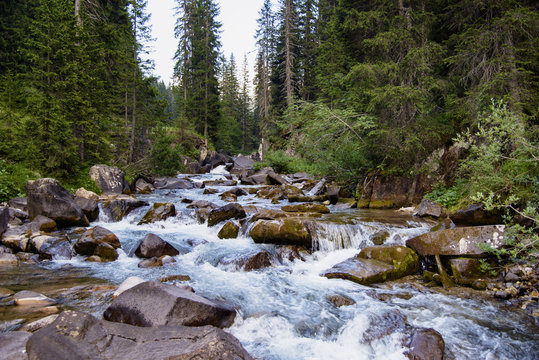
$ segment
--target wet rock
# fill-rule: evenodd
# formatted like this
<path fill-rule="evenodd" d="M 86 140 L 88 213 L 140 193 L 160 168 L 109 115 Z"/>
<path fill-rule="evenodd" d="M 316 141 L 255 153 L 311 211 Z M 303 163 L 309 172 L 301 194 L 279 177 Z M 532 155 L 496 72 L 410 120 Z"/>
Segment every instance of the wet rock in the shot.
<path fill-rule="evenodd" d="M 203 192 L 204 195 L 208 195 L 215 194 L 219 192 L 217 189 L 213 188 L 206 188 Z"/>
<path fill-rule="evenodd" d="M 407 346 L 409 349 L 405 354 L 410 360 L 443 360 L 445 348 L 445 343 L 440 333 L 439 333 L 433 329 L 412 328 L 409 332 L 409 340 Z"/>
<path fill-rule="evenodd" d="M 100 257 L 102 262 L 105 262 L 114 261 L 118 258 L 118 254 L 115 248 L 111 245 L 107 243 L 99 243 L 94 251 L 94 255 Z"/>
<path fill-rule="evenodd" d="M 287 197 L 288 201 L 292 203 L 295 202 L 324 202 L 329 200 L 329 198 L 327 194 L 325 195 L 316 195 L 312 196 L 296 195 L 290 195 Z"/>
<path fill-rule="evenodd" d="M 35 264 L 39 262 L 40 260 L 40 255 L 32 253 L 26 252 L 24 252 L 20 251 L 22 252 L 18 252 L 15 254 L 21 263 L 22 262 L 29 264 Z"/>
<path fill-rule="evenodd" d="M 205 223 L 208 219 L 211 211 L 211 209 L 207 208 L 199 208 L 195 210 L 195 217 L 200 224 L 201 224 Z"/>
<path fill-rule="evenodd" d="M 32 229 L 28 224 L 24 224 L 24 225 L 12 228 L 7 229 L 1 237 L 2 244 L 13 250 L 18 251 L 26 251 L 30 238 L 33 233 Z"/>
<path fill-rule="evenodd" d="M 10 199 L 8 202 L 8 207 L 15 209 L 17 209 L 23 212 L 28 212 L 27 202 L 27 198 L 25 197 L 15 197 L 17 198 Z"/>
<path fill-rule="evenodd" d="M 140 200 L 134 198 L 129 196 L 119 196 L 110 198 L 103 203 L 103 210 L 106 215 L 113 221 L 120 221 L 124 217 L 134 210 L 140 207 L 147 206 L 148 204 L 147 202 Z"/>
<path fill-rule="evenodd" d="M 270 267 L 277 262 L 274 256 L 267 251 L 261 250 L 253 254 L 249 254 L 237 260 L 236 264 L 245 271 L 253 271 L 265 268 Z"/>
<path fill-rule="evenodd" d="M 369 240 L 370 239 L 374 245 L 382 245 L 387 239 L 390 235 L 388 231 L 384 230 L 380 230 L 382 231 L 379 231 L 370 236 Z"/>
<path fill-rule="evenodd" d="M 222 199 L 224 196 L 233 195 L 237 197 L 243 196 L 247 196 L 248 194 L 248 192 L 240 188 L 236 187 L 232 189 L 227 191 L 222 194 Z"/>
<path fill-rule="evenodd" d="M 475 279 L 484 275 L 481 269 L 481 264 L 478 259 L 470 258 L 458 258 L 456 259 L 450 259 L 450 266 L 454 277 L 457 283 L 463 284 L 467 284 L 470 282 L 469 279 Z"/>
<path fill-rule="evenodd" d="M 96 201 L 99 201 L 100 196 L 91 191 L 87 190 L 84 188 L 80 188 L 76 191 L 75 195 L 76 197 L 88 199 Z"/>
<path fill-rule="evenodd" d="M 336 185 L 330 185 L 332 186 L 327 186 L 327 192 L 329 199 L 331 205 L 336 205 L 339 200 L 339 193 L 341 189 L 341 187 Z"/>
<path fill-rule="evenodd" d="M 242 176 L 241 179 L 241 183 L 245 185 L 270 185 L 271 183 L 270 181 L 267 173 L 258 173 L 248 176 Z"/>
<path fill-rule="evenodd" d="M 191 280 L 190 276 L 186 275 L 179 274 L 177 275 L 171 275 L 163 277 L 158 280 L 161 282 L 165 282 L 182 281 L 182 282 Z"/>
<path fill-rule="evenodd" d="M 135 188 L 138 193 L 143 194 L 148 194 L 152 193 L 155 189 L 152 185 L 145 180 L 146 179 L 140 178 L 135 182 Z"/>
<path fill-rule="evenodd" d="M 160 257 L 154 257 L 141 261 L 138 265 L 139 268 L 144 268 L 161 267 L 168 264 L 176 262 L 174 261 L 176 260 L 172 257 L 167 255 L 164 255 Z"/>
<path fill-rule="evenodd" d="M 28 226 L 32 229 L 32 231 L 36 233 L 41 231 L 49 233 L 57 230 L 57 225 L 55 221 L 47 217 L 41 215 L 37 215 L 31 222 Z"/>
<path fill-rule="evenodd" d="M 145 258 L 160 257 L 165 255 L 172 256 L 176 256 L 180 252 L 167 242 L 162 239 L 158 236 L 150 233 L 151 234 L 147 234 L 137 247 L 134 254 L 138 257 Z"/>
<path fill-rule="evenodd" d="M 103 193 L 121 194 L 129 192 L 129 183 L 125 180 L 124 173 L 120 169 L 102 164 L 98 164 L 100 165 L 95 165 L 90 169 L 89 174 L 90 178 L 94 181 Z"/>
<path fill-rule="evenodd" d="M 0 210 L 0 235 L 2 235 L 8 228 L 9 223 L 10 219 L 10 215 L 9 208 L 7 207 L 1 207 Z"/>
<path fill-rule="evenodd" d="M 270 184 L 279 185 L 289 185 L 290 183 L 290 181 L 283 176 L 276 173 L 272 171 L 271 171 L 267 174 Z"/>
<path fill-rule="evenodd" d="M 454 213 L 449 215 L 450 218 L 456 225 L 463 226 L 495 225 L 503 223 L 503 219 L 500 215 L 493 211 L 489 211 L 485 210 L 483 204 L 473 204 L 464 209 L 459 210 Z"/>
<path fill-rule="evenodd" d="M 28 202 L 28 211 L 30 219 L 34 219 L 37 215 L 43 215 L 55 221 L 59 227 L 76 226 L 88 226 L 89 222 L 82 210 L 75 202 L 73 196 L 54 179 L 48 178 L 44 178 L 33 181 L 28 181 L 26 185 L 26 190 Z"/>
<path fill-rule="evenodd" d="M 168 178 L 160 178 L 155 180 L 154 185 L 155 189 L 166 189 L 170 190 L 183 189 L 191 189 L 195 188 L 193 182 L 188 179 Z"/>
<path fill-rule="evenodd" d="M 97 219 L 99 215 L 99 207 L 97 201 L 77 196 L 76 198 L 75 196 L 75 202 L 82 210 L 90 222 L 97 220 Z"/>
<path fill-rule="evenodd" d="M 140 327 L 124 324 L 99 320 L 92 316 L 84 313 L 72 311 L 65 311 L 54 322 L 33 334 L 29 339 L 26 346 L 29 359 L 51 359 L 60 360 L 83 359 L 113 359 L 118 360 L 147 359 L 162 360 L 169 359 L 186 360 L 190 359 L 225 360 L 252 359 L 236 338 L 220 329 L 211 326 L 195 327 L 180 326 Z"/>
<path fill-rule="evenodd" d="M 21 306 L 45 306 L 52 305 L 56 304 L 56 302 L 42 294 L 32 291 L 23 290 L 13 295 L 14 300 L 16 305 Z"/>
<path fill-rule="evenodd" d="M 74 249 L 78 254 L 85 255 L 94 255 L 95 250 L 99 244 L 106 243 L 110 245 L 116 249 L 122 247 L 117 236 L 109 230 L 99 226 L 89 229 L 76 241 L 74 245 Z"/>
<path fill-rule="evenodd" d="M 236 202 L 237 200 L 237 195 L 233 194 L 235 193 L 226 192 L 222 194 L 221 193 L 221 198 L 223 201 L 230 202 Z"/>
<path fill-rule="evenodd" d="M 404 276 L 413 274 L 419 270 L 419 260 L 417 255 L 412 250 L 402 246 L 371 246 L 363 249 L 358 256 L 347 260 L 336 265 L 330 269 L 321 274 L 330 279 L 334 278 L 347 279 L 364 285 L 382 282 L 389 280 L 394 280 Z"/>
<path fill-rule="evenodd" d="M 305 220 L 298 218 L 282 218 L 284 219 L 272 220 L 258 220 L 251 229 L 250 234 L 255 243 L 263 243 L 283 245 L 298 245 L 310 248 L 312 247 L 312 237 L 306 225 Z"/>
<path fill-rule="evenodd" d="M 309 191 L 308 195 L 312 196 L 321 195 L 323 194 L 326 184 L 327 181 L 324 177 L 323 179 L 316 183 L 316 185 Z"/>
<path fill-rule="evenodd" d="M 84 260 L 87 262 L 94 262 L 98 263 L 102 262 L 102 260 L 99 256 L 95 255 L 93 255 L 88 257 Z"/>
<path fill-rule="evenodd" d="M 280 200 L 285 199 L 292 196 L 304 196 L 303 192 L 295 186 L 291 185 L 284 185 L 280 186 L 267 186 L 262 188 L 257 192 L 256 196 L 260 198 L 272 200 Z"/>
<path fill-rule="evenodd" d="M 123 281 L 113 294 L 113 298 L 115 298 L 125 291 L 141 283 L 145 282 L 145 280 L 139 277 L 135 276 L 130 276 Z"/>
<path fill-rule="evenodd" d="M 188 208 L 192 208 L 199 209 L 203 208 L 212 209 L 217 209 L 218 207 L 216 204 L 209 202 L 205 200 L 198 200 L 200 201 L 195 201 L 186 207 Z"/>
<path fill-rule="evenodd" d="M 229 221 L 222 227 L 217 236 L 221 239 L 233 239 L 238 237 L 239 231 L 239 227 L 235 224 L 234 223 Z"/>
<path fill-rule="evenodd" d="M 326 299 L 336 307 L 349 306 L 354 305 L 356 302 L 352 299 L 346 296 L 342 295 L 330 295 L 332 296 L 327 296 Z"/>
<path fill-rule="evenodd" d="M 0 253 L 0 266 L 17 266 L 19 262 L 19 261 L 16 255 L 8 253 Z"/>
<path fill-rule="evenodd" d="M 290 214 L 288 214 L 281 210 L 267 209 L 262 209 L 254 214 L 251 219 L 252 223 L 258 220 L 272 220 L 279 219 L 287 217 L 290 217 Z"/>
<path fill-rule="evenodd" d="M 24 325 L 20 328 L 20 331 L 30 332 L 31 333 L 36 331 L 44 327 L 49 325 L 55 321 L 58 316 L 58 314 L 54 314 L 48 316 Z"/>
<path fill-rule="evenodd" d="M 364 333 L 363 336 L 363 340 L 369 342 L 380 339 L 393 333 L 403 330 L 406 326 L 406 318 L 399 310 L 393 309 L 394 310 L 389 310 L 382 313 L 370 314 L 369 319 L 370 325 Z"/>
<path fill-rule="evenodd" d="M 73 256 L 73 250 L 71 244 L 65 236 L 58 237 L 43 235 L 39 235 L 31 238 L 29 242 L 29 250 L 36 253 L 40 254 L 43 258 L 47 259 L 60 260 L 70 260 Z"/>
<path fill-rule="evenodd" d="M 504 245 L 504 240 L 505 226 L 500 225 L 494 226 L 466 227 L 436 231 L 420 235 L 406 241 L 406 246 L 410 247 L 423 256 L 432 255 L 470 256 L 473 255 L 478 256 L 486 254 L 477 246 L 478 243 L 485 244 L 497 249 Z"/>
<path fill-rule="evenodd" d="M 414 216 L 423 217 L 430 216 L 435 218 L 439 218 L 441 216 L 442 212 L 442 208 L 440 205 L 433 201 L 428 199 L 423 199 L 420 205 L 418 210 L 414 214 Z"/>
<path fill-rule="evenodd" d="M 213 226 L 223 221 L 231 219 L 241 219 L 246 217 L 245 211 L 241 205 L 237 203 L 232 203 L 222 207 L 212 210 L 209 215 L 208 220 L 208 226 Z"/>
<path fill-rule="evenodd" d="M 3 299 L 8 297 L 14 294 L 15 293 L 11 290 L 6 288 L 0 287 L 0 299 Z"/>
<path fill-rule="evenodd" d="M 277 254 L 282 263 L 282 261 L 287 261 L 292 262 L 296 260 L 305 261 L 305 259 L 302 255 L 301 252 L 306 252 L 306 249 L 302 248 L 297 247 L 299 246 L 287 245 L 289 246 L 280 246 L 277 250 Z"/>
<path fill-rule="evenodd" d="M 281 208 L 283 211 L 288 212 L 303 212 L 324 213 L 329 213 L 330 211 L 328 207 L 324 205 L 320 204 L 306 203 L 305 204 L 291 205 L 286 205 Z"/>
<path fill-rule="evenodd" d="M 104 313 L 104 319 L 111 321 L 129 324 L 137 326 L 152 327 L 163 325 L 174 325 L 197 326 L 211 325 L 222 328 L 230 326 L 234 320 L 236 313 L 233 309 L 225 305 L 216 303 L 200 296 L 174 286 L 157 282 L 145 282 L 127 290 L 118 296 L 107 309 Z"/>
<path fill-rule="evenodd" d="M 31 333 L 24 331 L 12 331 L 10 332 L 0 333 L 0 343 L 1 355 L 2 359 L 17 360 L 27 360 L 28 358 L 26 351 L 26 344 L 31 335 Z"/>
<path fill-rule="evenodd" d="M 445 218 L 438 221 L 438 224 L 431 228 L 430 231 L 432 232 L 441 230 L 452 229 L 456 227 L 456 226 L 449 218 Z"/>
<path fill-rule="evenodd" d="M 146 224 L 166 220 L 167 218 L 176 216 L 176 210 L 174 204 L 170 203 L 154 203 L 152 207 L 147 212 L 139 222 L 138 225 Z"/>
<path fill-rule="evenodd" d="M 203 182 L 204 185 L 207 186 L 230 186 L 230 187 L 238 185 L 236 180 L 230 180 L 226 179 L 228 180 L 208 180 Z"/>

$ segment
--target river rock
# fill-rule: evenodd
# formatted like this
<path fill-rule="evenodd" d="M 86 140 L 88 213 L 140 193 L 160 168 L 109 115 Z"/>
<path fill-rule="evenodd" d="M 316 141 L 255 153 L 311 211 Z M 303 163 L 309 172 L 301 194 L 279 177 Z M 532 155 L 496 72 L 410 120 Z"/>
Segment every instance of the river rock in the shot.
<path fill-rule="evenodd" d="M 462 226 L 495 225 L 503 223 L 503 218 L 498 214 L 493 211 L 489 211 L 485 210 L 483 204 L 473 204 L 464 209 L 459 210 L 456 212 L 449 215 L 450 219 L 457 225 Z"/>
<path fill-rule="evenodd" d="M 234 175 L 238 175 L 242 174 L 242 173 L 252 169 L 255 162 L 252 158 L 246 156 L 240 155 L 234 161 L 233 166 L 230 170 L 229 172 Z"/>
<path fill-rule="evenodd" d="M 211 360 L 248 360 L 252 359 L 236 338 L 220 329 L 211 326 L 195 327 L 177 326 L 141 327 L 106 321 L 101 321 L 88 314 L 74 311 L 65 311 L 51 324 L 34 333 L 28 340 L 26 347 L 28 354 L 28 359 L 34 360 L 110 359 L 121 360 L 144 359 L 163 360 L 167 359 L 186 360 L 190 359 Z"/>
<path fill-rule="evenodd" d="M 354 305 L 356 302 L 352 299 L 346 296 L 342 295 L 333 295 L 329 296 L 330 295 L 326 296 L 326 299 L 336 307 L 338 307 Z"/>
<path fill-rule="evenodd" d="M 147 259 L 145 259 L 138 264 L 139 269 L 140 268 L 146 268 L 161 267 L 168 264 L 176 262 L 174 261 L 176 260 L 172 257 L 167 255 L 164 255 L 160 257 L 154 257 Z"/>
<path fill-rule="evenodd" d="M 487 245 L 497 249 L 504 245 L 504 240 L 505 226 L 501 225 L 493 226 L 466 227 L 441 230 L 420 235 L 406 241 L 406 245 L 414 250 L 422 256 L 433 255 L 466 256 L 479 256 L 486 254 L 476 246 L 479 243 Z"/>
<path fill-rule="evenodd" d="M 146 179 L 140 178 L 135 182 L 135 188 L 138 193 L 143 194 L 147 194 L 152 193 L 155 189 L 152 185 L 145 180 Z"/>
<path fill-rule="evenodd" d="M 96 226 L 85 231 L 80 238 L 76 241 L 74 245 L 74 249 L 78 254 L 90 256 L 90 255 L 94 255 L 95 250 L 99 244 L 103 243 L 107 243 L 116 249 L 122 247 L 117 236 L 109 230 L 100 226 Z"/>
<path fill-rule="evenodd" d="M 24 325 L 20 328 L 20 331 L 24 331 L 32 333 L 44 327 L 49 325 L 53 322 L 55 321 L 58 316 L 58 314 L 53 314 Z"/>
<path fill-rule="evenodd" d="M 442 213 L 442 206 L 433 201 L 428 199 L 423 199 L 417 211 L 413 214 L 414 216 L 423 217 L 429 216 L 431 217 L 438 218 L 440 217 Z"/>
<path fill-rule="evenodd" d="M 119 256 L 115 248 L 111 245 L 107 243 L 101 243 L 99 244 L 98 244 L 94 251 L 94 255 L 99 257 L 103 263 L 104 262 L 115 261 L 118 257 Z"/>
<path fill-rule="evenodd" d="M 260 198 L 267 199 L 274 201 L 281 200 L 291 196 L 304 196 L 303 192 L 295 186 L 291 185 L 284 185 L 280 186 L 267 186 L 262 188 L 257 192 L 256 196 Z"/>
<path fill-rule="evenodd" d="M 102 192 L 105 193 L 120 194 L 129 192 L 129 183 L 125 180 L 124 173 L 120 169 L 102 164 L 98 164 L 100 165 L 95 165 L 90 169 L 89 174 L 90 178 L 95 181 L 95 182 Z"/>
<path fill-rule="evenodd" d="M 17 209 L 24 212 L 28 212 L 27 202 L 27 198 L 25 197 L 15 197 L 17 198 L 10 199 L 8 202 L 8 207 L 12 208 Z"/>
<path fill-rule="evenodd" d="M 224 179 L 226 180 L 207 180 L 202 183 L 206 186 L 226 186 L 230 187 L 238 185 L 236 180 Z"/>
<path fill-rule="evenodd" d="M 135 253 L 136 257 L 146 258 L 159 257 L 164 255 L 175 256 L 179 254 L 179 251 L 158 236 L 154 234 L 148 233 L 136 248 Z"/>
<path fill-rule="evenodd" d="M 54 179 L 48 178 L 43 178 L 33 181 L 28 181 L 26 185 L 26 190 L 28 202 L 28 211 L 30 219 L 34 219 L 37 215 L 42 215 L 52 219 L 56 222 L 59 227 L 76 226 L 88 226 L 89 222 L 82 210 L 75 202 L 73 196 Z"/>
<path fill-rule="evenodd" d="M 457 283 L 466 284 L 470 282 L 469 279 L 475 279 L 484 275 L 481 269 L 481 264 L 479 260 L 474 258 L 458 258 L 454 259 L 450 259 L 450 266 L 454 277 Z"/>
<path fill-rule="evenodd" d="M 16 255 L 9 253 L 0 253 L 0 266 L 17 266 L 19 262 L 19 261 Z"/>
<path fill-rule="evenodd" d="M 146 224 L 155 222 L 160 221 L 166 220 L 167 218 L 176 216 L 176 210 L 174 204 L 170 203 L 154 203 L 152 207 L 147 212 L 139 222 L 138 225 Z"/>
<path fill-rule="evenodd" d="M 440 333 L 433 329 L 418 328 L 409 329 L 409 340 L 406 346 L 410 349 L 404 353 L 410 360 L 442 360 L 444 357 L 445 343 Z"/>
<path fill-rule="evenodd" d="M 38 215 L 27 225 L 33 230 L 31 231 L 36 233 L 41 231 L 49 233 L 57 230 L 57 225 L 55 221 L 49 218 L 42 215 Z"/>
<path fill-rule="evenodd" d="M 224 258 L 219 261 L 223 265 L 228 265 L 233 264 L 236 268 L 241 269 L 245 271 L 253 271 L 269 267 L 279 262 L 276 257 L 272 254 L 267 251 L 263 250 L 255 250 L 255 251 L 245 254 L 239 256 L 235 254 Z"/>
<path fill-rule="evenodd" d="M 135 276 L 130 276 L 123 281 L 113 294 L 113 298 L 115 298 L 125 291 L 141 283 L 145 282 L 145 280 L 139 277 Z"/>
<path fill-rule="evenodd" d="M 272 171 L 271 171 L 267 174 L 270 184 L 279 185 L 288 185 L 292 182 L 283 176 L 276 173 Z"/>
<path fill-rule="evenodd" d="M 286 205 L 281 208 L 283 211 L 288 212 L 302 212 L 325 213 L 329 213 L 330 211 L 328 207 L 322 204 L 304 203 L 305 204 L 291 205 Z"/>
<path fill-rule="evenodd" d="M 90 222 L 97 220 L 97 219 L 99 215 L 99 208 L 98 204 L 96 200 L 80 197 L 76 196 L 75 198 L 75 202 L 82 210 Z"/>
<path fill-rule="evenodd" d="M 258 173 L 248 176 L 241 176 L 241 183 L 245 185 L 270 185 L 271 183 L 270 181 L 267 173 Z"/>
<path fill-rule="evenodd" d="M 331 186 L 327 186 L 327 192 L 329 199 L 331 205 L 336 205 L 339 200 L 339 195 L 341 188 L 340 186 L 334 185 L 329 185 Z"/>
<path fill-rule="evenodd" d="M 16 251 L 26 251 L 30 237 L 33 233 L 33 231 L 29 224 L 25 224 L 20 226 L 7 229 L 1 237 L 2 244 Z"/>
<path fill-rule="evenodd" d="M 363 334 L 363 340 L 369 342 L 380 339 L 396 332 L 404 330 L 406 327 L 406 318 L 398 309 L 390 309 L 386 311 L 378 311 L 373 314 L 369 314 L 369 321 L 370 325 Z"/>
<path fill-rule="evenodd" d="M 10 215 L 9 208 L 7 207 L 1 207 L 0 210 L 0 235 L 2 235 L 8 228 L 9 223 L 10 219 Z"/>
<path fill-rule="evenodd" d="M 197 200 L 199 201 L 195 201 L 187 206 L 187 208 L 193 208 L 197 209 L 204 208 L 212 209 L 216 209 L 220 206 L 217 206 L 216 204 L 209 202 L 205 200 Z"/>
<path fill-rule="evenodd" d="M 296 218 L 282 218 L 284 219 L 272 220 L 260 220 L 256 221 L 250 232 L 250 235 L 253 239 L 255 243 L 263 243 L 283 245 L 296 245 L 303 246 L 308 248 L 312 248 L 312 237 L 306 225 L 306 221 L 304 219 Z"/>
<path fill-rule="evenodd" d="M 296 260 L 305 261 L 305 259 L 302 255 L 301 252 L 306 252 L 306 248 L 300 248 L 297 246 L 289 245 L 287 246 L 282 246 L 278 247 L 277 252 L 277 254 L 281 262 L 286 261 L 292 262 Z"/>
<path fill-rule="evenodd" d="M 99 201 L 100 198 L 99 195 L 94 192 L 87 190 L 84 188 L 78 188 L 75 194 L 76 197 L 83 198 L 96 201 Z"/>
<path fill-rule="evenodd" d="M 47 259 L 58 260 L 68 260 L 72 258 L 73 254 L 73 250 L 71 244 L 65 236 L 58 237 L 54 236 L 42 235 L 32 236 L 29 242 L 29 251 L 40 254 L 43 258 Z"/>
<path fill-rule="evenodd" d="M 410 249 L 403 246 L 372 246 L 363 249 L 358 256 L 349 259 L 334 266 L 330 269 L 321 274 L 329 279 L 334 278 L 347 279 L 364 285 L 382 282 L 389 280 L 393 280 L 416 273 L 419 268 L 419 260 L 417 254 Z"/>
<path fill-rule="evenodd" d="M 149 205 L 144 201 L 128 196 L 120 196 L 118 197 L 111 197 L 103 203 L 103 210 L 106 215 L 113 221 L 120 221 L 124 217 L 134 210 L 140 207 Z"/>
<path fill-rule="evenodd" d="M 28 340 L 32 334 L 28 332 L 24 331 L 10 331 L 12 332 L 0 333 L 0 347 L 1 351 L 0 358 L 8 360 L 28 360 L 28 357 L 26 353 L 26 344 Z"/>
<path fill-rule="evenodd" d="M 208 220 L 208 226 L 213 226 L 220 222 L 225 221 L 231 219 L 241 219 L 246 217 L 245 211 L 241 205 L 237 203 L 231 203 L 219 208 L 212 210 L 209 215 Z"/>
<path fill-rule="evenodd" d="M 269 209 L 261 209 L 252 216 L 251 219 L 252 222 L 256 222 L 258 220 L 273 220 L 288 217 L 291 215 L 281 210 Z"/>
<path fill-rule="evenodd" d="M 390 235 L 388 231 L 384 230 L 380 230 L 370 236 L 369 240 L 371 240 L 374 245 L 383 245 L 384 243 Z"/>
<path fill-rule="evenodd" d="M 13 295 L 14 300 L 16 305 L 21 306 L 45 306 L 52 305 L 56 304 L 56 302 L 42 294 L 32 291 L 24 290 L 17 293 Z"/>
<path fill-rule="evenodd" d="M 166 189 L 170 190 L 183 189 L 193 189 L 194 187 L 193 182 L 187 179 L 180 179 L 173 177 L 171 178 L 159 178 L 154 181 L 154 185 L 155 189 Z"/>
<path fill-rule="evenodd" d="M 211 325 L 222 328 L 230 326 L 234 320 L 236 313 L 233 309 L 225 305 L 216 303 L 200 296 L 172 285 L 165 284 L 158 282 L 145 282 L 127 290 L 118 296 L 106 310 L 103 315 L 106 320 L 147 327 L 151 326 L 170 325 L 200 326 Z"/>
<path fill-rule="evenodd" d="M 233 239 L 238 237 L 239 232 L 239 228 L 237 225 L 230 221 L 228 221 L 221 229 L 218 234 L 217 236 L 221 239 Z"/>
<path fill-rule="evenodd" d="M 203 160 L 202 158 L 202 164 L 205 165 L 209 165 L 210 169 L 214 169 L 216 167 L 220 165 L 224 165 L 228 163 L 233 163 L 234 160 L 228 155 L 224 153 L 221 152 L 209 151 L 207 155 Z"/>

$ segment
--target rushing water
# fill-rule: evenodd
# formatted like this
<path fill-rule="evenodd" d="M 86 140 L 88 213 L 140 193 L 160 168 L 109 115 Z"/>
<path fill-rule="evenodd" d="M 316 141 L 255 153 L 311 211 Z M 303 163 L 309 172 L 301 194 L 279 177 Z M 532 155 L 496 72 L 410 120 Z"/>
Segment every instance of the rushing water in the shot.
<path fill-rule="evenodd" d="M 342 210 L 332 209 L 332 213 L 316 221 L 313 225 L 315 252 L 305 255 L 306 261 L 285 262 L 262 270 L 246 272 L 231 266 L 227 259 L 237 258 L 262 248 L 274 253 L 276 247 L 271 245 L 257 245 L 246 235 L 233 240 L 221 240 L 216 236 L 220 226 L 210 228 L 195 221 L 193 212 L 181 199 L 204 199 L 224 206 L 218 194 L 204 196 L 201 189 L 185 190 L 163 190 L 139 197 L 149 202 L 173 202 L 179 215 L 165 221 L 140 226 L 135 225 L 148 208 L 138 209 L 119 222 L 110 222 L 103 216 L 95 224 L 108 228 L 118 236 L 122 244 L 119 260 L 111 263 L 87 263 L 81 258 L 52 262 L 42 268 L 32 267 L 19 274 L 0 277 L 1 286 L 13 285 L 20 291 L 40 276 L 49 279 L 41 286 L 47 289 L 56 288 L 58 283 L 84 284 L 107 282 L 118 284 L 128 277 L 134 275 L 150 280 L 177 274 L 190 275 L 190 284 L 198 293 L 209 298 L 224 299 L 235 306 L 238 312 L 235 323 L 229 330 L 255 358 L 268 360 L 287 359 L 404 359 L 402 317 L 409 325 L 433 328 L 442 334 L 449 352 L 455 359 L 536 359 L 539 352 L 539 329 L 527 315 L 504 308 L 500 303 L 483 300 L 466 300 L 433 292 L 418 291 L 414 286 L 402 285 L 391 288 L 362 286 L 345 280 L 328 279 L 319 275 L 323 271 L 358 253 L 358 249 L 371 245 L 371 236 L 381 230 L 390 233 L 386 243 L 401 244 L 410 237 L 426 232 L 432 224 L 390 211 Z M 156 234 L 176 247 L 182 254 L 176 257 L 176 262 L 160 268 L 138 269 L 139 259 L 128 255 L 148 232 Z M 73 296 L 73 291 L 66 295 L 59 295 L 63 307 L 80 309 L 100 316 L 111 298 L 92 294 L 84 298 Z M 278 209 L 288 201 L 277 204 L 248 195 L 238 199 L 241 204 Z M 334 295 L 344 295 L 354 300 L 356 304 L 337 308 L 326 297 Z M 190 177 L 196 181 L 222 178 L 223 172 Z M 8 317 L 0 312 L 4 320 L 14 321 L 15 316 Z M 216 187 L 222 192 L 230 188 Z"/>

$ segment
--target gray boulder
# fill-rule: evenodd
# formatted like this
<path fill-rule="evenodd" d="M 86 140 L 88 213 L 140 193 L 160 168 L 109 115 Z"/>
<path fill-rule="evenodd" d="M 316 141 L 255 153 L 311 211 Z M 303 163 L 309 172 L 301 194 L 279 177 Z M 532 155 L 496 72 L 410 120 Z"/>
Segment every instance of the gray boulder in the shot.
<path fill-rule="evenodd" d="M 230 173 L 234 175 L 239 175 L 243 173 L 252 169 L 255 162 L 252 158 L 245 156 L 239 155 L 234 161 L 233 166 L 230 170 Z"/>
<path fill-rule="evenodd" d="M 26 190 L 28 202 L 28 213 L 31 220 L 39 215 L 45 216 L 55 221 L 59 227 L 74 226 L 89 226 L 89 221 L 80 207 L 74 200 L 74 196 L 69 193 L 66 189 L 61 186 L 57 180 L 49 178 L 44 178 L 33 181 L 28 181 L 26 185 Z"/>
<path fill-rule="evenodd" d="M 21 211 L 26 212 L 28 211 L 27 204 L 27 198 L 23 197 L 16 197 L 18 198 L 14 198 L 8 201 L 8 205 L 10 208 L 17 209 Z"/>
<path fill-rule="evenodd" d="M 423 217 L 430 216 L 435 218 L 439 218 L 441 216 L 442 212 L 442 208 L 440 205 L 433 201 L 428 199 L 423 199 L 420 205 L 418 210 L 414 213 L 414 216 Z"/>
<path fill-rule="evenodd" d="M 94 165 L 90 170 L 89 175 L 92 180 L 94 180 L 97 185 L 103 193 L 121 194 L 129 191 L 129 183 L 125 180 L 124 173 L 120 169 L 102 164 Z"/>
<path fill-rule="evenodd" d="M 99 244 L 106 243 L 110 245 L 116 249 L 122 247 L 117 236 L 109 230 L 99 226 L 86 230 L 78 240 L 74 243 L 74 249 L 78 254 L 90 256 L 95 254 L 94 253 Z"/>
<path fill-rule="evenodd" d="M 219 208 L 212 210 L 209 215 L 208 220 L 208 226 L 213 226 L 220 222 L 232 219 L 241 219 L 246 217 L 246 212 L 240 204 L 236 203 L 231 203 Z"/>
<path fill-rule="evenodd" d="M 124 217 L 134 210 L 143 206 L 147 206 L 149 204 L 147 202 L 128 196 L 120 196 L 122 197 L 113 198 L 103 203 L 103 210 L 106 215 L 113 221 L 120 221 Z"/>
<path fill-rule="evenodd" d="M 138 257 L 145 258 L 160 257 L 165 255 L 174 256 L 178 255 L 179 251 L 158 236 L 150 233 L 151 234 L 147 234 L 137 247 L 134 254 Z"/>
<path fill-rule="evenodd" d="M 32 334 L 28 332 L 22 331 L 10 331 L 12 332 L 0 333 L 0 343 L 1 355 L 0 355 L 2 359 L 17 360 L 28 360 L 25 347 L 28 340 Z"/>
<path fill-rule="evenodd" d="M 155 189 L 166 189 L 170 190 L 181 189 L 192 189 L 195 187 L 192 181 L 185 179 L 180 179 L 172 177 L 170 178 L 160 178 L 155 180 L 154 185 Z"/>
<path fill-rule="evenodd" d="M 197 328 L 181 326 L 139 327 L 115 322 L 101 321 L 90 315 L 74 311 L 65 311 L 51 324 L 34 333 L 25 344 L 29 360 L 36 360 L 109 359 L 122 360 L 143 359 L 162 360 L 166 359 L 187 360 L 191 359 L 210 360 L 252 360 L 251 356 L 244 349 L 236 338 L 220 329 L 210 326 L 197 327 Z"/>
<path fill-rule="evenodd" d="M 90 199 L 76 196 L 75 198 L 75 202 L 82 210 L 90 222 L 94 221 L 98 218 L 99 214 L 99 207 L 97 201 Z"/>
<path fill-rule="evenodd" d="M 167 218 L 176 216 L 176 210 L 174 204 L 170 203 L 154 203 L 152 206 L 143 217 L 139 222 L 138 225 L 140 225 L 149 223 L 153 223 L 157 221 L 162 221 L 167 219 Z"/>
<path fill-rule="evenodd" d="M 10 215 L 9 208 L 7 207 L 1 207 L 0 210 L 0 235 L 1 235 L 8 229 L 8 225 L 10 220 Z"/>
<path fill-rule="evenodd" d="M 44 259 L 63 260 L 67 260 L 72 258 L 73 254 L 71 243 L 64 237 L 58 237 L 43 235 L 39 235 L 31 238 L 29 242 L 29 249 L 30 251 L 41 255 Z"/>
<path fill-rule="evenodd" d="M 104 312 L 104 319 L 111 321 L 146 327 L 153 327 L 163 325 L 173 325 L 196 326 L 212 325 L 220 328 L 229 327 L 233 323 L 236 313 L 233 309 L 223 304 L 218 304 L 205 298 L 175 286 L 156 282 L 145 282 L 131 288 L 120 294 Z"/>

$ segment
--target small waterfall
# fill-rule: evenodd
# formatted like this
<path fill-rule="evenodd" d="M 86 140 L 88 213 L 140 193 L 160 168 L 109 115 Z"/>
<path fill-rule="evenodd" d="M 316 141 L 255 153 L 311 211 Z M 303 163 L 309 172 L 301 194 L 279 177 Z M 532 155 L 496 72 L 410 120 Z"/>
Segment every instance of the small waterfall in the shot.
<path fill-rule="evenodd" d="M 369 236 L 370 231 L 368 231 L 367 227 L 361 224 L 340 224 L 321 222 L 313 222 L 308 225 L 313 239 L 313 249 L 323 251 L 332 251 L 350 248 L 361 248 L 366 246 Z"/>

